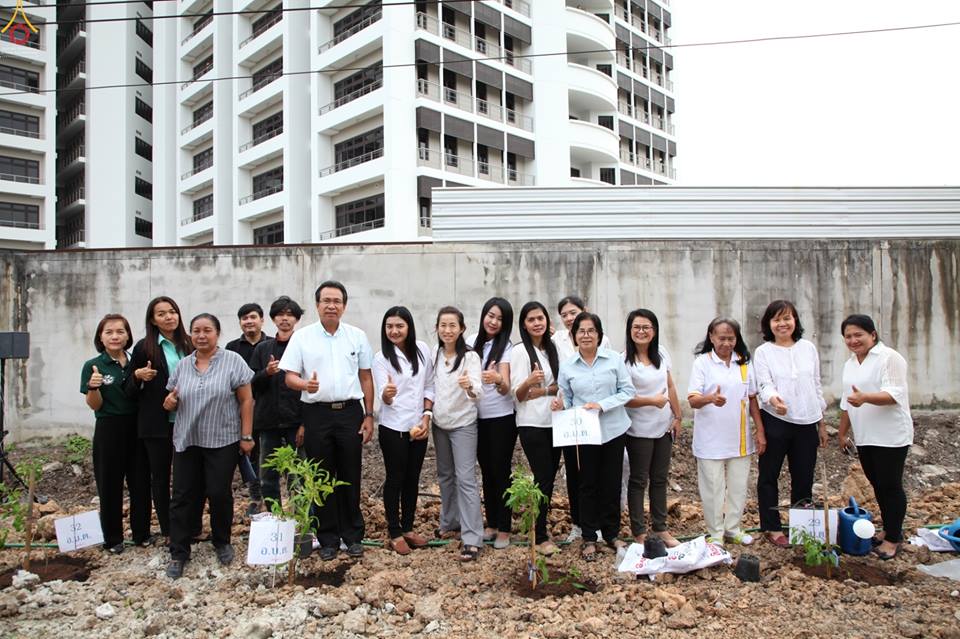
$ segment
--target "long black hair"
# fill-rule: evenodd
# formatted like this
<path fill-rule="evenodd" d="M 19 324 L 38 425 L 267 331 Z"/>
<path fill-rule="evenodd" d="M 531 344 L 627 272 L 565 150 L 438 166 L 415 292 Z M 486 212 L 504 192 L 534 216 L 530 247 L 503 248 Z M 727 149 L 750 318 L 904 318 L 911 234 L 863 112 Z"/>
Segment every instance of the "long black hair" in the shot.
<path fill-rule="evenodd" d="M 532 301 L 525 304 L 521 309 L 518 322 L 518 327 L 522 342 L 530 360 L 531 372 L 536 363 L 539 362 L 531 337 L 524 324 L 526 318 L 529 313 L 538 309 L 542 312 L 546 320 L 546 331 L 541 340 L 541 348 L 547 355 L 548 361 L 555 380 L 558 376 L 559 365 L 557 349 L 550 336 L 550 322 L 548 312 L 544 305 L 537 301 Z"/>
<path fill-rule="evenodd" d="M 727 324 L 732 328 L 735 334 L 736 340 L 734 348 L 734 352 L 738 355 L 740 364 L 747 364 L 750 360 L 751 356 L 747 344 L 743 339 L 739 323 L 735 320 L 723 317 L 716 317 L 709 323 L 704 341 L 698 344 L 694 351 L 695 355 L 705 354 L 714 350 L 712 342 L 710 340 L 710 334 L 714 331 L 716 327 L 722 324 Z"/>
<path fill-rule="evenodd" d="M 483 368 L 487 367 L 490 362 L 500 362 L 503 354 L 506 349 L 512 331 L 513 313 L 512 307 L 508 301 L 499 297 L 492 297 L 483 305 L 481 313 L 477 336 L 473 345 L 473 349 L 482 360 L 484 346 L 488 340 L 492 342 L 489 355 L 486 361 L 483 361 Z M 501 329 L 495 336 L 488 335 L 483 325 L 483 319 L 495 305 L 500 311 L 502 316 Z"/>
<path fill-rule="evenodd" d="M 464 317 L 463 313 L 457 308 L 452 306 L 444 306 L 438 312 L 435 327 L 438 332 L 441 317 L 446 314 L 456 315 L 461 331 L 455 343 L 456 358 L 449 371 L 457 370 L 466 354 L 468 350 L 463 334 L 466 328 Z M 435 369 L 438 367 L 440 354 L 443 349 L 442 341 L 438 346 L 434 364 Z"/>
<path fill-rule="evenodd" d="M 381 326 L 381 350 L 396 371 L 403 373 L 396 353 L 396 347 L 388 338 L 386 332 L 386 325 L 388 318 L 397 317 L 404 321 L 408 328 L 406 337 L 401 348 L 402 351 L 411 365 L 413 376 L 417 375 L 419 368 L 419 361 L 424 357 L 417 346 L 415 326 L 412 315 L 405 306 L 392 306 L 384 314 Z"/>
<path fill-rule="evenodd" d="M 157 305 L 164 302 L 169 303 L 178 315 L 178 324 L 174 332 L 172 342 L 178 351 L 185 356 L 193 352 L 194 348 L 191 340 L 183 324 L 183 315 L 177 303 L 171 298 L 167 296 L 157 296 L 148 303 L 145 320 L 145 327 L 144 348 L 147 360 L 152 362 L 165 361 L 165 357 L 159 343 L 160 329 L 153 321 L 154 310 Z"/>
<path fill-rule="evenodd" d="M 641 317 L 649 320 L 653 328 L 653 336 L 647 348 L 647 355 L 651 363 L 655 368 L 659 369 L 662 362 L 662 360 L 659 350 L 659 324 L 656 316 L 652 311 L 642 308 L 633 311 L 629 314 L 626 320 L 625 359 L 626 364 L 631 364 L 635 363 L 638 354 L 636 345 L 632 338 L 632 324 L 636 318 Z"/>

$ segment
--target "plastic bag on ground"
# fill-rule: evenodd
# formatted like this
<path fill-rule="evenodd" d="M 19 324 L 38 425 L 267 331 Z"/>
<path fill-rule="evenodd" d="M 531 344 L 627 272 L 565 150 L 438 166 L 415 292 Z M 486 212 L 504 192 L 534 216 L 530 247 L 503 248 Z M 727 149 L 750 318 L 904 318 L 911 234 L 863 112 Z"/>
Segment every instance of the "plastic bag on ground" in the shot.
<path fill-rule="evenodd" d="M 656 574 L 665 573 L 684 573 L 721 564 L 732 564 L 732 556 L 721 546 L 706 542 L 705 535 L 668 549 L 668 556 L 651 559 L 643 558 L 643 544 L 635 543 L 629 546 L 618 568 L 619 572 L 631 572 L 637 575 L 648 575 L 653 580 Z"/>

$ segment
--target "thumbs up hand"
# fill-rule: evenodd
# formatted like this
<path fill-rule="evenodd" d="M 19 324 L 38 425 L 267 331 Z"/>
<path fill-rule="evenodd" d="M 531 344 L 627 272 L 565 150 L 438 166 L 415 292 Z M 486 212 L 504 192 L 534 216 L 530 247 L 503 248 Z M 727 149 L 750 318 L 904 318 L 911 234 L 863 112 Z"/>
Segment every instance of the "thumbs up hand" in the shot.
<path fill-rule="evenodd" d="M 459 387 L 469 392 L 473 389 L 473 384 L 468 375 L 465 369 L 462 374 L 458 378 L 458 383 Z"/>
<path fill-rule="evenodd" d="M 381 398 L 384 403 L 390 406 L 397 394 L 397 387 L 393 380 L 391 375 L 388 374 L 387 379 L 387 384 L 385 384 L 382 390 Z"/>
<path fill-rule="evenodd" d="M 271 376 L 275 375 L 280 371 L 279 366 L 279 360 L 276 360 L 274 356 L 271 353 L 266 369 L 266 375 Z"/>
<path fill-rule="evenodd" d="M 545 379 L 545 375 L 538 362 L 535 362 L 530 375 L 526 381 L 528 387 L 538 386 L 543 384 Z"/>
<path fill-rule="evenodd" d="M 92 373 L 88 381 L 87 386 L 89 390 L 96 390 L 100 388 L 103 384 L 103 376 L 98 370 L 97 366 L 92 366 Z"/>
<path fill-rule="evenodd" d="M 176 387 L 168 393 L 163 402 L 163 408 L 168 411 L 172 411 L 177 409 L 178 403 L 178 391 Z"/>
<path fill-rule="evenodd" d="M 305 390 L 309 393 L 314 393 L 318 392 L 319 388 L 319 383 L 317 373 L 316 371 L 313 371 L 311 378 L 306 382 L 306 386 Z"/>
<path fill-rule="evenodd" d="M 781 397 L 777 396 L 773 396 L 770 401 L 770 404 L 775 410 L 778 415 L 786 415 L 788 411 L 788 407 Z"/>
<path fill-rule="evenodd" d="M 562 391 L 558 388 L 557 394 L 551 401 L 551 411 L 560 411 L 564 409 L 564 405 L 562 397 Z"/>
<path fill-rule="evenodd" d="M 710 395 L 710 400 L 715 406 L 720 407 L 724 406 L 726 403 L 726 397 L 722 393 L 721 386 L 717 385 L 715 392 Z"/>
<path fill-rule="evenodd" d="M 497 362 L 492 360 L 487 367 L 482 373 L 481 377 L 483 384 L 494 384 L 499 385 L 502 381 L 502 375 L 496 370 Z"/>
<path fill-rule="evenodd" d="M 134 376 L 141 381 L 151 381 L 156 377 L 157 371 L 152 366 L 152 362 L 148 359 L 146 366 L 135 370 Z"/>
<path fill-rule="evenodd" d="M 866 403 L 866 393 L 864 393 L 857 388 L 854 384 L 852 387 L 852 392 L 847 396 L 847 400 L 850 405 L 855 407 L 859 407 Z"/>

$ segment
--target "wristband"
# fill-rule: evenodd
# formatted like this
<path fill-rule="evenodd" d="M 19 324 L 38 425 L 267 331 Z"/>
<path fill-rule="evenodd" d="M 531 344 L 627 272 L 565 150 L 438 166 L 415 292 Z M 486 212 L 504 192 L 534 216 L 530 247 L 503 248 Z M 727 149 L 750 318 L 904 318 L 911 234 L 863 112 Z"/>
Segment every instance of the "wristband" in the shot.
<path fill-rule="evenodd" d="M 372 412 L 365 412 L 364 417 L 365 418 L 372 418 L 374 417 L 374 413 Z"/>
<path fill-rule="evenodd" d="M 423 416 L 427 416 L 432 417 L 433 415 L 433 411 L 430 409 L 425 409 L 423 412 Z"/>
<path fill-rule="evenodd" d="M 250 435 L 244 435 L 239 439 L 242 441 L 249 442 L 253 442 L 254 438 Z"/>

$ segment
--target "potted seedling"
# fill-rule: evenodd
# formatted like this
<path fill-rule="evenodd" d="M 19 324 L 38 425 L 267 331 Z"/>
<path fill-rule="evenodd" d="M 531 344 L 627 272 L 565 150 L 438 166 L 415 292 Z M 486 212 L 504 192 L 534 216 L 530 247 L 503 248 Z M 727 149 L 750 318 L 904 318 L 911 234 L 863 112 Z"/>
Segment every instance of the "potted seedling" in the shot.
<path fill-rule="evenodd" d="M 316 519 L 312 513 L 314 506 L 321 508 L 334 489 L 347 483 L 333 478 L 327 470 L 321 467 L 319 461 L 301 457 L 293 447 L 285 446 L 277 449 L 265 460 L 263 467 L 276 470 L 281 476 L 288 476 L 290 489 L 286 503 L 270 498 L 266 500 L 273 515 L 279 519 L 294 520 L 296 532 L 294 557 L 289 566 L 288 581 L 292 586 L 295 578 L 297 560 L 308 557 L 311 551 L 314 535 L 310 532 Z"/>

